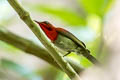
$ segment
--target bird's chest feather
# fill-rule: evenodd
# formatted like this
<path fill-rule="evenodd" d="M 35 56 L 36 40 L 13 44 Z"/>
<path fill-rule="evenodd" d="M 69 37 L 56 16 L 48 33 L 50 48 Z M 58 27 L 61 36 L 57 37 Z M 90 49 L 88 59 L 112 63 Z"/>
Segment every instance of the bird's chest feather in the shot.
<path fill-rule="evenodd" d="M 77 47 L 77 45 L 70 39 L 64 36 L 59 34 L 57 38 L 54 42 L 54 45 L 63 50 L 68 51 L 75 50 Z"/>

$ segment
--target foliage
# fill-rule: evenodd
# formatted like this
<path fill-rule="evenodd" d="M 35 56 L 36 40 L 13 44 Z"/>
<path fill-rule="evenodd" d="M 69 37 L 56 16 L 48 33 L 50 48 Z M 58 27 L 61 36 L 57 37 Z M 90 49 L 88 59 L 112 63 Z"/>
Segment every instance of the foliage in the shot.
<path fill-rule="evenodd" d="M 32 7 L 34 11 L 41 12 L 39 13 L 43 12 L 54 16 L 53 18 L 57 18 L 63 20 L 61 21 L 65 22 L 70 25 L 73 26 L 85 25 L 86 24 L 85 19 L 86 18 L 84 18 L 77 13 L 72 11 L 73 10 L 71 10 L 67 8 L 52 8 L 52 5 L 51 7 L 47 5 L 42 5 L 36 4 L 31 6 L 34 6 Z"/>
<path fill-rule="evenodd" d="M 45 18 L 46 16 L 46 15 L 53 18 L 52 19 L 56 22 L 61 23 L 58 21 L 61 21 L 64 26 L 71 26 L 65 28 L 73 29 L 70 31 L 77 32 L 73 30 L 75 29 L 79 29 L 79 33 L 86 32 L 89 27 L 92 32 L 93 30 L 93 32 L 95 36 L 90 36 L 88 33 L 87 35 L 83 34 L 85 39 L 84 38 L 84 42 L 87 44 L 87 48 L 90 49 L 90 50 L 92 54 L 93 55 L 97 57 L 100 43 L 101 43 L 101 39 L 102 41 L 100 34 L 102 34 L 103 27 L 104 23 L 103 23 L 105 15 L 106 15 L 109 10 L 110 10 L 113 3 L 113 0 L 75 0 L 79 5 L 79 9 L 81 9 L 86 12 L 84 17 L 80 12 L 78 13 L 77 9 L 63 7 L 63 6 L 52 5 L 52 6 L 48 4 L 44 4 L 34 3 L 34 4 L 27 2 L 26 4 L 24 0 L 22 2 L 26 7 L 32 11 L 31 14 L 35 12 L 38 14 L 43 14 Z M 11 61 L 7 60 L 2 60 L 2 64 L 1 66 L 8 69 L 15 71 L 20 75 L 21 75 L 29 79 L 30 80 L 37 80 L 41 79 L 41 74 L 43 77 L 43 74 L 47 73 L 51 68 L 47 68 L 46 70 L 48 71 L 44 71 L 45 73 L 37 74 L 33 74 L 35 73 L 22 66 Z M 0 17 L 0 25 L 8 25 L 7 27 L 12 24 L 13 24 L 14 20 L 14 13 L 11 14 L 13 15 L 8 15 L 8 12 L 11 11 L 11 10 L 8 5 L 5 1 L 6 0 L 0 0 L 0 4 L 6 4 L 7 6 L 7 8 L 2 9 L 0 12 L 1 13 L 0 15 L 4 17 Z M 83 56 L 78 57 L 72 53 L 72 54 L 68 56 L 74 59 L 79 62 L 82 66 L 86 68 L 90 66 L 91 66 L 91 64 L 86 58 L 82 57 Z M 59 74 L 53 75 L 57 77 L 56 78 L 55 80 L 69 80 L 63 72 L 55 71 Z M 102 55 L 100 55 L 100 60 L 104 60 L 104 56 L 106 56 L 106 48 L 105 48 Z M 7 44 L 0 43 L 0 49 L 3 49 L 6 45 Z M 9 48 L 15 53 L 17 53 L 17 50 L 14 48 Z M 92 38 L 92 41 L 85 37 L 87 37 L 88 36 Z M 81 39 L 81 36 L 77 37 Z M 39 74 L 40 76 L 40 77 L 36 76 Z M 7 47 L 11 47 L 8 45 L 7 45 Z M 38 79 L 33 79 L 33 78 L 37 78 Z M 2 6 L 4 5 L 0 5 L 0 7 Z M 84 28 L 84 30 L 81 29 Z M 68 3 L 69 5 L 69 0 Z M 11 50 L 6 50 L 9 51 Z M 2 10 L 2 14 L 1 12 Z M 51 72 L 52 74 L 52 71 Z M 54 71 L 53 72 L 54 74 Z M 33 77 L 30 77 L 31 76 Z"/>

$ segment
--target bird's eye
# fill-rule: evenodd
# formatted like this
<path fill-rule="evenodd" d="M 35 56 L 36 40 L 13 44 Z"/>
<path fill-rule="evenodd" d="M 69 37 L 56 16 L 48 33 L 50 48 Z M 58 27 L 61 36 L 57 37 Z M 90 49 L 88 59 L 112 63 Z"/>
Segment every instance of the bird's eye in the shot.
<path fill-rule="evenodd" d="M 50 31 L 53 29 L 50 27 L 46 28 Z"/>

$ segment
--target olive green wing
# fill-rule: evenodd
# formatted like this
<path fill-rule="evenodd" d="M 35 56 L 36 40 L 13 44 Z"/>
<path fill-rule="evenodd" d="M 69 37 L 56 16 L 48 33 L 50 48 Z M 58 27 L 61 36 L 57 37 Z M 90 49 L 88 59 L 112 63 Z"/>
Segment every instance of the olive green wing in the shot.
<path fill-rule="evenodd" d="M 86 45 L 76 37 L 71 33 L 68 31 L 62 28 L 56 28 L 56 31 L 61 34 L 67 37 L 72 40 L 77 44 L 78 44 L 78 46 L 85 48 L 86 48 Z"/>

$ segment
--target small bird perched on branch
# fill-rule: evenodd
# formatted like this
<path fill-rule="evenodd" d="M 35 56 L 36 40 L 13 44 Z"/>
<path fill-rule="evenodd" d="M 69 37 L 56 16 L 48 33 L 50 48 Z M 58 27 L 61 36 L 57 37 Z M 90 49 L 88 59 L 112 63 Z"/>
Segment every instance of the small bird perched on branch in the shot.
<path fill-rule="evenodd" d="M 66 52 L 68 52 L 63 56 L 66 56 L 72 52 L 75 52 L 77 54 L 81 54 L 89 60 L 94 64 L 99 64 L 99 62 L 96 58 L 91 55 L 89 50 L 87 48 L 86 50 L 86 45 L 81 41 L 73 35 L 73 34 L 66 30 L 62 28 L 59 28 L 55 27 L 50 23 L 46 21 L 42 22 L 34 21 L 37 23 L 38 23 L 41 28 L 47 36 L 56 47 Z"/>

